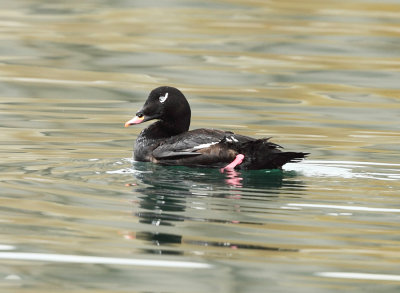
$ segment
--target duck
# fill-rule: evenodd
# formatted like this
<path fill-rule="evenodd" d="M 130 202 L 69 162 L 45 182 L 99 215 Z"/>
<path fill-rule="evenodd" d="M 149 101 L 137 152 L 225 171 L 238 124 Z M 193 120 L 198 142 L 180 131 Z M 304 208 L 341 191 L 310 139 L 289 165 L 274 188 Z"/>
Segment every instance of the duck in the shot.
<path fill-rule="evenodd" d="M 157 120 L 142 131 L 136 139 L 133 155 L 135 161 L 149 162 L 169 166 L 180 166 L 214 168 L 220 168 L 221 172 L 228 170 L 235 170 L 281 169 L 283 165 L 289 162 L 298 162 L 305 158 L 309 153 L 284 151 L 281 146 L 270 141 L 270 138 L 255 138 L 228 131 L 202 128 L 193 130 L 189 130 L 191 119 L 191 109 L 188 101 L 184 95 L 179 89 L 169 86 L 160 86 L 151 91 L 142 108 L 136 112 L 135 116 L 125 123 L 125 127 L 140 124 L 152 120 Z"/>

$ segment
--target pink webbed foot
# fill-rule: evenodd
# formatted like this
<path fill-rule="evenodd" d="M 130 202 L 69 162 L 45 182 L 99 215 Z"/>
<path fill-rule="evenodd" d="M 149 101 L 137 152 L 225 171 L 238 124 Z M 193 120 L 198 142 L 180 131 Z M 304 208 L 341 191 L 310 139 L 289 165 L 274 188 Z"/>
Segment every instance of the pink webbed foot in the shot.
<path fill-rule="evenodd" d="M 234 160 L 229 164 L 223 168 L 220 169 L 221 174 L 222 173 L 226 170 L 233 170 L 236 166 L 241 164 L 243 162 L 244 156 L 243 154 L 238 154 Z"/>

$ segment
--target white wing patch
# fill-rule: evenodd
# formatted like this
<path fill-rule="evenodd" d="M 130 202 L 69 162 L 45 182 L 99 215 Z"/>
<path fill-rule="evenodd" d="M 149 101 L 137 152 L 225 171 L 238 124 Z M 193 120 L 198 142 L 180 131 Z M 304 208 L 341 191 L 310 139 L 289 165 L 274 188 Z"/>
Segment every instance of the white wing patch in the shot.
<path fill-rule="evenodd" d="M 234 142 L 240 142 L 233 136 L 229 136 L 231 137 L 225 137 L 226 141 L 231 143 Z"/>
<path fill-rule="evenodd" d="M 168 94 L 167 92 L 164 96 L 160 96 L 159 99 L 160 102 L 163 103 L 167 100 L 168 96 Z"/>
<path fill-rule="evenodd" d="M 213 142 L 204 144 L 198 145 L 192 148 L 195 149 L 201 149 L 209 147 L 218 143 L 219 143 L 219 141 L 217 142 Z"/>
<path fill-rule="evenodd" d="M 210 147 L 211 146 L 217 144 L 222 141 L 218 141 L 216 142 L 212 142 L 198 145 L 192 148 L 192 149 L 196 150 Z M 239 142 L 233 135 L 232 136 L 226 137 L 225 138 L 226 141 L 231 143 L 238 142 Z"/>

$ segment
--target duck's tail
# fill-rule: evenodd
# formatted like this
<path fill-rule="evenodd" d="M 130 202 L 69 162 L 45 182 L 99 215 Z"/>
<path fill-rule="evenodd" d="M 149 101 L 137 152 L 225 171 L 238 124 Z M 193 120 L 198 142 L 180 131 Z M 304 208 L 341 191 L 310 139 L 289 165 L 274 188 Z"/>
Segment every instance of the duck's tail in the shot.
<path fill-rule="evenodd" d="M 300 161 L 306 157 L 310 153 L 296 152 L 287 152 L 281 151 L 282 147 L 274 143 L 268 141 L 270 138 L 265 138 L 246 142 L 241 144 L 237 151 L 244 155 L 244 159 L 242 163 L 238 167 L 242 169 L 281 169 L 283 165 L 289 162 L 296 162 Z"/>

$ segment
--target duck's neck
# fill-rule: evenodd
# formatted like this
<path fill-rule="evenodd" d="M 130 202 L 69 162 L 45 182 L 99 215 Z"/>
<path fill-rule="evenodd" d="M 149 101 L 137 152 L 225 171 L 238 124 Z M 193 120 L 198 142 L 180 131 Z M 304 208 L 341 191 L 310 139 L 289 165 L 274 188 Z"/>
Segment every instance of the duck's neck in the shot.
<path fill-rule="evenodd" d="M 185 132 L 189 130 L 190 122 L 190 117 L 188 121 L 179 121 L 179 123 L 175 123 L 163 121 L 158 121 L 152 124 L 147 128 L 143 131 L 145 136 L 150 139 L 161 139 L 171 137 Z"/>

